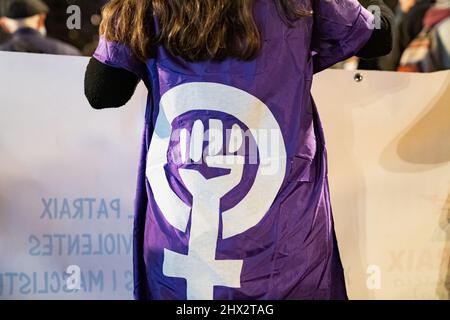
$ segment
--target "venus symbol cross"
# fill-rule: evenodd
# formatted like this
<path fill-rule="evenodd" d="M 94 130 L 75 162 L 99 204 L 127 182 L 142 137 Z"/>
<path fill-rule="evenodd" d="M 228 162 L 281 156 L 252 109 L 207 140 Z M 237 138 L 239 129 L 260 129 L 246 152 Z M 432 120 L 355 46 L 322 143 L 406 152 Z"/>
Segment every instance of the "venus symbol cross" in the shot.
<path fill-rule="evenodd" d="M 227 155 L 223 155 L 223 125 L 220 120 L 210 119 L 209 124 L 209 130 L 205 132 L 203 122 L 198 119 L 194 124 L 190 136 L 187 129 L 181 129 L 180 136 L 181 159 L 184 163 L 199 162 L 203 159 L 209 167 L 230 170 L 229 174 L 209 179 L 205 178 L 198 170 L 179 168 L 182 181 L 193 197 L 188 255 L 184 255 L 165 249 L 163 271 L 166 276 L 171 277 L 185 278 L 187 282 L 187 299 L 202 300 L 208 300 L 213 299 L 213 292 L 214 286 L 224 286 L 234 288 L 240 288 L 240 276 L 243 264 L 243 260 L 215 260 L 219 232 L 220 214 L 220 199 L 240 183 L 243 175 L 245 158 L 240 155 L 234 155 L 241 147 L 244 140 L 242 131 L 238 125 L 233 126 L 227 148 Z M 202 150 L 206 135 L 208 135 L 208 150 Z"/>

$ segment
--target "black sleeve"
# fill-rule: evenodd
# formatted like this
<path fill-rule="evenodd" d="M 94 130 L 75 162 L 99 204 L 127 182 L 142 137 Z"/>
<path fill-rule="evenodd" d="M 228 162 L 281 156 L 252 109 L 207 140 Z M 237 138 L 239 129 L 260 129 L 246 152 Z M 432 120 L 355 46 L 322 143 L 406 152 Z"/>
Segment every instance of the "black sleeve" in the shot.
<path fill-rule="evenodd" d="M 86 70 L 85 77 L 85 95 L 90 104 L 94 109 L 117 108 L 123 106 L 130 100 L 134 93 L 139 82 L 139 78 L 133 73 L 129 71 L 108 66 L 100 62 L 94 58 L 91 58 Z"/>
<path fill-rule="evenodd" d="M 356 55 L 361 58 L 366 58 L 366 59 L 384 56 L 390 53 L 392 49 L 393 43 L 393 34 L 392 36 L 394 21 L 394 15 L 390 8 L 381 0 L 362 0 L 361 2 L 364 7 L 368 8 L 371 6 L 379 6 L 381 14 L 380 21 L 380 28 L 375 28 L 369 40 L 366 44 Z"/>

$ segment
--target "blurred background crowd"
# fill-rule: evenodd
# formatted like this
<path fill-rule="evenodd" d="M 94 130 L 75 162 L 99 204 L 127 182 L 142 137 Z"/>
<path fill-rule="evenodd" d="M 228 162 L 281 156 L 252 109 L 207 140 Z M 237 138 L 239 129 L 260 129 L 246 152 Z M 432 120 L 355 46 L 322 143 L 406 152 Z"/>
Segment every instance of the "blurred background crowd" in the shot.
<path fill-rule="evenodd" d="M 0 50 L 90 56 L 95 49 L 98 41 L 98 30 L 101 19 L 101 8 L 108 0 L 0 0 Z M 396 15 L 394 30 L 394 47 L 390 55 L 372 60 L 361 60 L 353 58 L 336 66 L 336 68 L 377 70 L 426 72 L 450 69 L 450 0 L 384 0 Z M 71 29 L 67 27 L 67 21 L 70 14 L 66 10 L 73 5 L 78 6 L 81 10 L 81 23 L 80 28 Z M 364 4 L 364 0 L 359 0 Z"/>
<path fill-rule="evenodd" d="M 101 19 L 101 7 L 109 0 L 0 0 L 0 17 L 8 19 L 12 16 L 12 20 L 24 20 L 28 19 L 27 15 L 45 14 L 46 18 L 44 23 L 45 29 L 44 35 L 47 37 L 58 40 L 76 49 L 75 54 L 88 56 L 92 54 L 96 47 L 98 40 L 98 30 Z M 67 26 L 67 21 L 71 13 L 67 13 L 68 8 L 73 5 L 78 6 L 81 10 L 81 27 L 70 30 Z M 14 37 L 14 32 L 6 29 L 4 23 L 0 23 L 0 50 L 11 51 L 3 49 L 2 46 Z M 33 52 L 41 48 L 29 48 L 25 45 L 22 51 Z M 64 49 L 60 52 L 38 52 L 41 53 L 46 53 L 65 54 Z M 46 5 L 46 10 L 42 8 L 42 4 Z M 32 26 L 27 30 L 35 27 Z"/>

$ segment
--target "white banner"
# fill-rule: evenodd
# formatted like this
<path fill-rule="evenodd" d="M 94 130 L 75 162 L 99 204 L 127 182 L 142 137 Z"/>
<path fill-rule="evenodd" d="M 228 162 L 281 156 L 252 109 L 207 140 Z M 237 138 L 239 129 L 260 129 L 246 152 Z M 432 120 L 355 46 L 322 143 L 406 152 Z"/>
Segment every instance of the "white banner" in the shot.
<path fill-rule="evenodd" d="M 330 160 L 330 177 L 332 201 L 350 298 L 362 299 L 449 299 L 450 283 L 450 71 L 431 74 L 414 74 L 379 72 L 361 72 L 364 78 L 360 83 L 353 80 L 354 72 L 329 71 L 316 78 L 314 93 L 322 116 L 327 137 Z"/>
<path fill-rule="evenodd" d="M 140 86 L 134 98 L 120 110 L 96 111 L 90 108 L 83 94 L 84 71 L 88 60 L 84 58 L 26 54 L 0 53 L 0 299 L 132 299 L 132 215 L 146 95 L 145 88 Z M 354 72 L 328 70 L 315 78 L 314 94 L 324 123 L 330 160 L 330 176 L 334 215 L 350 299 L 448 299 L 450 288 L 450 176 L 450 72 L 431 74 L 403 74 L 372 72 L 362 72 L 364 79 L 360 82 L 354 81 Z"/>

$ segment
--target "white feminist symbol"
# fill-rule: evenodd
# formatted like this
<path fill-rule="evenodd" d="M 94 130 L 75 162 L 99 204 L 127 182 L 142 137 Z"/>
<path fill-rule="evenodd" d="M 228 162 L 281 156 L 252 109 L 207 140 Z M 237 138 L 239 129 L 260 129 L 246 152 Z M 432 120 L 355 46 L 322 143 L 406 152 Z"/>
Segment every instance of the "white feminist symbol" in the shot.
<path fill-rule="evenodd" d="M 223 225 L 222 238 L 226 239 L 242 233 L 258 224 L 266 214 L 273 202 L 284 179 L 286 167 L 286 152 L 283 138 L 278 124 L 267 106 L 257 98 L 239 89 L 216 83 L 196 83 L 181 84 L 170 90 L 161 98 L 160 109 L 153 136 L 148 153 L 146 174 L 156 202 L 167 221 L 174 227 L 183 232 L 187 231 L 188 221 L 191 216 L 191 225 L 188 255 L 184 255 L 165 249 L 164 254 L 163 273 L 167 276 L 187 279 L 187 299 L 213 299 L 213 286 L 224 286 L 239 289 L 243 260 L 215 260 L 220 218 Z M 209 110 L 230 114 L 244 123 L 253 134 L 257 143 L 261 162 L 277 169 L 271 174 L 263 174 L 259 168 L 254 183 L 250 190 L 236 206 L 220 214 L 220 199 L 240 183 L 245 162 L 242 156 L 216 156 L 211 150 L 221 149 L 217 144 L 209 147 L 209 154 L 206 158 L 206 163 L 211 167 L 230 169 L 230 174 L 216 178 L 207 179 L 196 170 L 180 169 L 180 176 L 193 198 L 192 208 L 182 201 L 171 188 L 165 174 L 164 166 L 167 162 L 167 151 L 169 147 L 172 130 L 171 125 L 174 119 L 181 115 L 194 110 Z M 191 137 L 190 158 L 196 162 L 202 158 L 203 129 L 203 123 L 199 120 L 194 123 Z M 270 148 L 269 143 L 257 140 L 256 131 L 272 131 L 272 140 L 274 133 L 278 148 Z M 180 135 L 180 146 L 187 146 L 187 134 L 183 130 Z M 211 119 L 208 124 L 215 129 L 221 128 L 221 121 Z M 239 143 L 229 147 L 237 151 L 240 147 Z"/>

